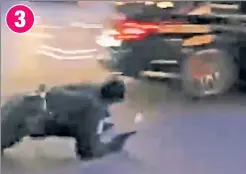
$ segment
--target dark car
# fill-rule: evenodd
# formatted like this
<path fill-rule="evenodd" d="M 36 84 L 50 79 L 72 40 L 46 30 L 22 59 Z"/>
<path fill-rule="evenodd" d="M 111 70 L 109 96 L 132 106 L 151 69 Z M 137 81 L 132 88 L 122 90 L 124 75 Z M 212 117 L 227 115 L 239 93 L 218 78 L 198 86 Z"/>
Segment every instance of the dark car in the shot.
<path fill-rule="evenodd" d="M 141 13 L 133 15 L 123 15 L 122 19 L 115 22 L 114 28 L 106 31 L 98 38 L 97 43 L 102 46 L 107 48 L 108 54 L 98 58 L 102 65 L 114 72 L 122 73 L 122 75 L 137 78 L 141 76 L 161 77 L 168 79 L 182 79 L 183 88 L 186 94 L 193 97 L 199 97 L 223 93 L 232 87 L 236 82 L 238 78 L 242 80 L 246 79 L 245 74 L 245 68 L 246 62 L 241 58 L 244 53 L 245 41 L 244 27 L 241 27 L 245 16 L 242 15 L 244 7 L 243 3 L 238 7 L 236 15 L 223 14 L 220 10 L 220 15 L 214 14 L 210 5 L 205 3 L 195 4 L 195 5 L 189 13 L 184 7 L 170 11 L 159 11 L 154 14 L 147 14 Z M 199 14 L 205 14 L 204 18 Z"/>
<path fill-rule="evenodd" d="M 111 28 L 106 28 L 101 35 L 97 39 L 97 44 L 107 49 L 106 54 L 109 53 L 109 55 L 104 55 L 100 53 L 99 60 L 104 61 L 110 57 L 112 61 L 116 60 L 116 57 L 124 57 L 123 60 L 127 60 L 130 59 L 134 68 L 127 67 L 127 71 L 134 69 L 134 72 L 127 72 L 124 69 L 124 74 L 128 76 L 137 76 L 141 70 L 155 70 L 153 71 L 144 71 L 143 73 L 148 75 L 157 76 L 161 75 L 168 78 L 175 78 L 180 76 L 172 72 L 165 71 L 166 74 L 162 73 L 159 69 L 164 67 L 166 70 L 166 65 L 172 65 L 171 69 L 177 69 L 177 64 L 176 57 L 176 51 L 172 51 L 169 46 L 180 46 L 183 35 L 188 36 L 190 35 L 190 30 L 194 30 L 194 33 L 207 32 L 207 27 L 187 26 L 181 35 L 180 30 L 187 21 L 174 20 L 170 18 L 172 13 L 179 14 L 210 14 L 210 9 L 205 3 L 183 2 L 159 2 L 161 5 L 157 3 L 153 5 L 145 5 L 137 3 L 124 4 L 124 9 L 121 5 L 118 10 L 120 13 L 112 22 Z M 140 10 L 130 13 L 129 11 L 123 10 L 130 6 L 138 6 Z"/>

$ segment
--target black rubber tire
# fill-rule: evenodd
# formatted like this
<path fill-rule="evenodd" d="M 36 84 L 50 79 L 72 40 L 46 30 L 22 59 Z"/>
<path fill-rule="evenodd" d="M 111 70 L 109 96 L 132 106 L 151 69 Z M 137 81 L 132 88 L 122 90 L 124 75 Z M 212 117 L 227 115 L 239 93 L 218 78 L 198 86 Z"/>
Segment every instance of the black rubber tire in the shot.
<path fill-rule="evenodd" d="M 195 87 L 191 77 L 189 74 L 189 64 L 188 66 L 189 61 L 193 58 L 203 59 L 204 58 L 214 59 L 214 63 L 217 63 L 220 73 L 221 74 L 219 78 L 219 89 L 217 93 L 215 94 L 210 94 L 213 95 L 219 95 L 224 93 L 228 91 L 236 82 L 238 78 L 238 72 L 237 67 L 234 61 L 233 62 L 233 57 L 231 56 L 226 52 L 221 50 L 215 49 L 208 49 L 206 50 L 198 51 L 189 57 L 188 57 L 182 62 L 181 73 L 181 80 L 182 88 L 183 92 L 187 98 L 192 99 L 199 99 L 203 97 L 209 96 L 210 95 L 206 95 Z"/>

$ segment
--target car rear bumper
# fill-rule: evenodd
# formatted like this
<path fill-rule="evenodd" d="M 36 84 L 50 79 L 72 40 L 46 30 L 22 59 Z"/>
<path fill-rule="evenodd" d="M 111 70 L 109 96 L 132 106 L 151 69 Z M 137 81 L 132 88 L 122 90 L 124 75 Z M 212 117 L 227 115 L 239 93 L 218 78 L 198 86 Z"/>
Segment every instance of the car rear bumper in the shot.
<path fill-rule="evenodd" d="M 112 48 L 107 48 L 107 50 L 98 54 L 97 59 L 97 60 L 103 68 L 105 68 L 112 72 L 114 74 L 116 74 L 133 77 L 139 76 L 157 78 L 165 78 L 176 79 L 180 78 L 179 60 L 154 60 L 150 62 L 148 68 L 146 69 L 140 70 L 139 69 L 138 74 L 132 74 L 132 68 L 126 65 L 133 64 L 134 64 L 134 59 L 141 59 L 141 57 L 130 50 L 123 50 Z M 137 70 L 137 65 L 136 68 Z"/>
<path fill-rule="evenodd" d="M 162 43 L 156 41 L 156 40 L 152 41 L 132 42 L 118 42 L 106 35 L 98 37 L 96 42 L 101 48 L 98 52 L 96 58 L 99 63 L 105 68 L 109 70 L 114 73 L 122 74 L 126 76 L 136 77 L 137 76 L 148 76 L 156 78 L 156 77 L 165 78 L 180 78 L 179 71 L 179 66 L 180 60 L 175 58 L 171 55 L 172 51 L 167 52 L 167 50 L 162 47 Z M 142 66 L 144 61 L 148 60 L 147 66 Z M 161 46 L 161 51 L 156 51 L 156 48 Z M 168 54 L 169 58 L 165 58 Z"/>

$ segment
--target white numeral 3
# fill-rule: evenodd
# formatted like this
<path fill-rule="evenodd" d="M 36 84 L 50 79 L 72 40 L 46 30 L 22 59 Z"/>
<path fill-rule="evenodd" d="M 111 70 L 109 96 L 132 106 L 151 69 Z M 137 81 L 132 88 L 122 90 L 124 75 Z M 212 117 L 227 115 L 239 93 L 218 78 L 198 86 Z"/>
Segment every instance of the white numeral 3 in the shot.
<path fill-rule="evenodd" d="M 15 16 L 18 16 L 18 22 L 15 22 L 15 26 L 20 28 L 25 26 L 26 22 L 25 17 L 25 12 L 21 10 L 19 10 L 15 12 Z"/>

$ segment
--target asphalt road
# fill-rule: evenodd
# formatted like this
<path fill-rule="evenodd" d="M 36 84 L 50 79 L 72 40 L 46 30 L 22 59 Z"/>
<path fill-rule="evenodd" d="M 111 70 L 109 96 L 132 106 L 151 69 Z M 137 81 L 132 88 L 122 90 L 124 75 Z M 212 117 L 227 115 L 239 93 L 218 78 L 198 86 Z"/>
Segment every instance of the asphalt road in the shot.
<path fill-rule="evenodd" d="M 99 160 L 88 162 L 82 162 L 77 160 L 73 151 L 74 141 L 70 139 L 49 138 L 43 141 L 31 140 L 27 137 L 19 144 L 8 150 L 5 156 L 1 158 L 1 169 L 3 174 L 60 173 L 114 173 L 171 174 L 225 174 L 230 173 L 243 174 L 246 170 L 245 164 L 246 158 L 246 140 L 245 136 L 246 126 L 246 100 L 243 94 L 231 94 L 215 99 L 191 102 L 186 99 L 178 92 L 166 87 L 162 82 L 142 82 L 130 80 L 127 84 L 128 89 L 126 102 L 114 105 L 112 111 L 117 131 L 137 129 L 139 133 L 127 143 L 124 152 L 103 158 Z M 110 13 L 109 8 L 99 4 L 93 6 L 88 10 L 65 4 L 31 4 L 36 16 L 36 23 L 34 27 L 29 33 L 22 35 L 17 35 L 10 32 L 2 21 L 1 30 L 2 52 L 1 59 L 1 95 L 2 100 L 15 93 L 35 89 L 39 83 L 56 84 L 68 83 L 81 81 L 96 82 L 102 81 L 108 76 L 108 72 L 99 67 L 94 58 L 97 47 L 93 39 L 100 33 L 102 24 L 106 22 Z M 2 14 L 10 4 L 5 4 Z"/>

